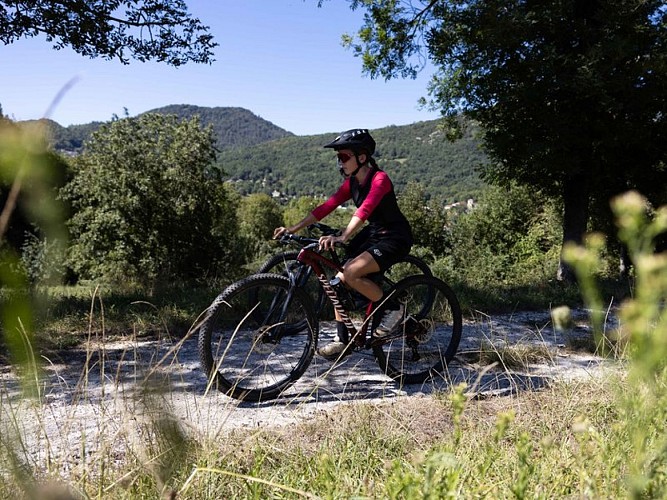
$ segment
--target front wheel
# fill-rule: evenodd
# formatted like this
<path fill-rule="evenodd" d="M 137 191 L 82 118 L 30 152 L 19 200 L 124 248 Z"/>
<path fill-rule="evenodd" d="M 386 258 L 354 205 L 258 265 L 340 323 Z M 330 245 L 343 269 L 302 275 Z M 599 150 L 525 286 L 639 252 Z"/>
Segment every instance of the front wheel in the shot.
<path fill-rule="evenodd" d="M 261 274 L 248 277 L 227 287 L 210 306 L 199 330 L 198 347 L 201 362 L 211 384 L 229 396 L 243 400 L 252 401 L 269 400 L 278 396 L 304 373 L 311 361 L 316 349 L 318 325 L 309 298 L 302 289 L 291 286 L 287 278 L 269 274 Z"/>
<path fill-rule="evenodd" d="M 389 307 L 401 306 L 402 317 L 394 329 L 383 340 L 373 340 L 373 352 L 382 370 L 389 376 L 404 384 L 420 383 L 443 372 L 456 353 L 461 338 L 462 328 L 462 315 L 459 303 L 454 293 L 448 285 L 438 278 L 431 276 L 411 276 L 400 281 L 389 292 L 389 300 L 378 308 L 373 314 L 372 328 L 376 328 L 385 311 Z"/>

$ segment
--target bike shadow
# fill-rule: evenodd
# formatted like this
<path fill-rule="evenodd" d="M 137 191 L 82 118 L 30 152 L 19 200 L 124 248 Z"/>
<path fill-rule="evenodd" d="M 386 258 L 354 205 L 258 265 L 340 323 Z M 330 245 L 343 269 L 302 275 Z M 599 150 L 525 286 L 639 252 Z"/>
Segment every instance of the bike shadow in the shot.
<path fill-rule="evenodd" d="M 447 368 L 422 384 L 402 385 L 383 374 L 370 351 L 356 352 L 335 364 L 315 356 L 305 374 L 278 398 L 260 403 L 236 402 L 209 387 L 207 378 L 201 369 L 195 338 L 106 342 L 82 350 L 70 350 L 60 358 L 52 357 L 44 363 L 42 385 L 47 399 L 71 402 L 84 398 L 89 401 L 104 400 L 110 393 L 140 391 L 142 382 L 149 378 L 162 380 L 170 392 L 228 400 L 242 408 L 276 405 L 311 405 L 358 400 L 379 400 L 411 396 L 444 394 L 460 384 L 465 384 L 465 393 L 471 398 L 511 395 L 547 388 L 555 380 L 590 374 L 607 361 L 591 354 L 572 353 L 563 348 L 565 340 L 548 326 L 544 313 L 539 317 L 534 315 L 519 319 L 516 314 L 506 318 L 471 322 L 465 325 L 459 352 Z M 491 364 L 479 360 L 476 355 L 485 344 L 499 343 L 514 345 L 539 342 L 550 354 L 546 359 L 514 369 L 499 363 Z M 20 397 L 20 385 L 8 368 L 0 374 L 5 390 L 15 397 Z M 321 345 L 327 342 L 329 333 L 323 332 L 320 338 Z M 588 331 L 580 330 L 579 335 L 591 335 Z"/>
<path fill-rule="evenodd" d="M 469 399 L 482 399 L 501 396 L 514 396 L 529 391 L 544 390 L 557 381 L 595 376 L 612 361 L 588 352 L 576 352 L 566 347 L 568 336 L 589 337 L 593 334 L 585 325 L 569 333 L 555 331 L 551 326 L 549 316 L 542 313 L 526 313 L 522 315 L 515 314 L 489 320 L 470 321 L 465 325 L 458 354 L 446 368 L 421 384 L 401 384 L 382 373 L 370 350 L 354 353 L 334 365 L 316 356 L 306 373 L 280 397 L 271 401 L 256 403 L 240 403 L 241 407 L 260 407 L 280 404 L 288 406 L 363 400 L 383 400 L 408 396 L 444 395 L 460 384 Z M 480 354 L 482 350 L 501 349 L 505 346 L 530 346 L 542 354 L 539 359 L 512 367 L 500 362 L 486 362 Z M 320 341 L 326 342 L 326 332 Z"/>

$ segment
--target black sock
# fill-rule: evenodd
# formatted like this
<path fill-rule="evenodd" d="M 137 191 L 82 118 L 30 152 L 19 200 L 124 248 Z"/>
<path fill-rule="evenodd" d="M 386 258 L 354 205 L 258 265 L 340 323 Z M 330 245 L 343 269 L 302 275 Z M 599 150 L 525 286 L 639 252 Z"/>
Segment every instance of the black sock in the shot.
<path fill-rule="evenodd" d="M 395 300 L 393 295 L 387 299 L 386 291 L 378 301 L 374 302 L 376 308 L 382 306 L 386 310 L 395 310 L 399 309 L 399 303 Z"/>
<path fill-rule="evenodd" d="M 347 344 L 349 341 L 348 331 L 346 326 L 345 323 L 344 323 L 340 321 L 336 321 L 337 333 L 337 335 L 340 341 Z"/>

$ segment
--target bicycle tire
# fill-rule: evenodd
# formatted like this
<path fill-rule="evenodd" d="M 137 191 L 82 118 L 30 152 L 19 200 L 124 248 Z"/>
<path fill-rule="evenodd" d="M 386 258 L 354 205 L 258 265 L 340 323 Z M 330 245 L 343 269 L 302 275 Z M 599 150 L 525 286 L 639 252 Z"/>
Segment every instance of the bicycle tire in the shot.
<path fill-rule="evenodd" d="M 305 265 L 297 261 L 298 251 L 289 251 L 277 254 L 268 258 L 257 270 L 257 274 L 268 273 L 272 273 L 287 277 L 290 273 L 294 271 L 296 265 Z M 305 287 L 307 292 L 311 298 L 315 312 L 319 315 L 326 303 L 326 297 L 317 277 L 311 272 Z"/>
<path fill-rule="evenodd" d="M 432 272 L 429 266 L 420 258 L 412 254 L 408 254 L 385 271 L 384 276 L 384 281 L 388 284 L 392 286 L 402 279 L 403 279 L 409 276 L 417 276 L 422 274 L 428 276 L 433 276 Z"/>
<path fill-rule="evenodd" d="M 403 316 L 397 327 L 384 339 L 372 341 L 373 352 L 378 363 L 385 374 L 403 384 L 411 384 L 422 383 L 430 378 L 443 373 L 456 354 L 461 339 L 462 329 L 462 317 L 460 305 L 452 289 L 441 280 L 433 276 L 422 275 L 404 278 L 391 289 L 390 296 L 403 305 Z M 372 332 L 377 327 L 384 313 L 391 304 L 388 300 L 373 313 Z"/>
<path fill-rule="evenodd" d="M 301 377 L 311 362 L 317 345 L 318 321 L 309 298 L 302 289 L 291 286 L 287 278 L 271 274 L 258 274 L 249 276 L 227 287 L 210 305 L 198 333 L 198 349 L 201 363 L 211 385 L 231 397 L 246 401 L 262 401 L 274 399 Z"/>

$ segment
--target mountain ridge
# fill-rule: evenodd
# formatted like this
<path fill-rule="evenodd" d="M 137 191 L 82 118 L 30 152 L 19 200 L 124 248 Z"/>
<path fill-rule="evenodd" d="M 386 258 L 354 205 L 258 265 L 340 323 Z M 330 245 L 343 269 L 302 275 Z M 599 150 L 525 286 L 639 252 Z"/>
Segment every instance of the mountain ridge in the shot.
<path fill-rule="evenodd" d="M 242 194 L 265 193 L 275 196 L 288 197 L 307 195 L 324 196 L 334 191 L 342 180 L 336 173 L 336 164 L 332 151 L 321 147 L 332 139 L 332 133 L 298 136 L 240 107 L 204 107 L 185 104 L 176 104 L 150 110 L 141 114 L 152 113 L 173 114 L 184 120 L 199 116 L 202 126 L 212 126 L 218 152 L 217 165 Z M 478 128 L 470 123 L 463 138 L 453 142 L 447 139 L 441 129 L 439 120 L 429 120 L 401 126 L 393 125 L 372 130 L 378 145 L 376 156 L 379 165 L 389 173 L 398 191 L 411 182 L 420 182 L 427 196 L 437 196 L 449 202 L 476 198 L 485 184 L 479 176 L 476 167 L 488 160 L 481 150 Z M 55 150 L 67 154 L 76 154 L 82 151 L 89 136 L 104 123 L 96 122 L 65 127 L 49 120 Z"/>

